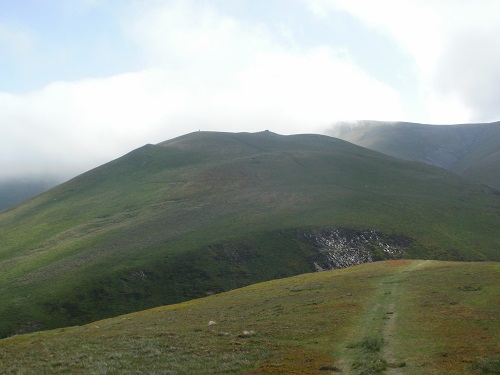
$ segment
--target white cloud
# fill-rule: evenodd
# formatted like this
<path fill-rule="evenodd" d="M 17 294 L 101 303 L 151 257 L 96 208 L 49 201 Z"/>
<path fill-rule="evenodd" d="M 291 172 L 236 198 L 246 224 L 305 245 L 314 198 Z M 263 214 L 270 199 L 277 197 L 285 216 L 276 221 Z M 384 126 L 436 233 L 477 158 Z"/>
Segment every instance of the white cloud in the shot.
<path fill-rule="evenodd" d="M 131 12 L 123 21 L 123 29 L 137 45 L 149 66 L 162 67 L 180 74 L 178 78 L 186 81 L 198 79 L 196 74 L 200 74 L 206 79 L 211 75 L 213 80 L 221 76 L 226 76 L 233 70 L 253 59 L 257 54 L 272 51 L 281 48 L 273 41 L 273 37 L 264 29 L 258 25 L 245 25 L 241 21 L 220 13 L 206 3 L 189 0 L 183 1 L 168 1 L 152 7 L 150 2 L 144 7 L 133 7 Z M 183 72 L 190 74 L 182 76 Z"/>
<path fill-rule="evenodd" d="M 400 98 L 395 90 L 369 76 L 353 63 L 348 53 L 325 46 L 313 48 L 283 47 L 263 25 L 251 25 L 223 14 L 210 7 L 189 1 L 173 1 L 161 4 L 148 2 L 147 8 L 140 2 L 123 20 L 123 24 L 145 57 L 147 68 L 141 71 L 98 79 L 54 83 L 34 92 L 16 95 L 0 94 L 0 123 L 2 127 L 0 170 L 5 174 L 42 172 L 61 173 L 68 176 L 98 165 L 146 143 L 155 143 L 195 130 L 242 131 L 256 131 L 267 129 L 283 134 L 318 132 L 336 120 L 349 120 L 361 118 L 398 120 L 402 114 Z"/>
<path fill-rule="evenodd" d="M 323 18 L 333 11 L 346 11 L 369 27 L 392 38 L 399 43 L 400 47 L 412 56 L 419 76 L 422 105 L 426 113 L 426 122 L 440 122 L 495 121 L 500 117 L 500 108 L 497 103 L 500 92 L 500 75 L 497 67 L 500 66 L 500 24 L 499 20 L 500 2 L 493 0 L 443 0 L 439 1 L 425 0 L 381 0 L 377 1 L 363 0 L 354 1 L 344 0 L 303 0 L 315 14 Z"/>
<path fill-rule="evenodd" d="M 441 58 L 436 67 L 433 77 L 433 87 L 441 97 L 456 97 L 460 102 L 470 113 L 468 118 L 472 121 L 494 121 L 500 119 L 500 108 L 498 104 L 500 96 L 500 41 L 498 37 L 500 33 L 500 23 L 490 24 L 492 30 L 464 30 L 460 35 L 449 42 L 446 46 Z"/>
<path fill-rule="evenodd" d="M 0 22 L 0 54 L 3 55 L 0 60 L 4 59 L 9 56 L 15 58 L 16 60 L 20 60 L 28 55 L 32 49 L 35 42 L 35 37 L 31 32 L 19 26 Z"/>
<path fill-rule="evenodd" d="M 268 117 L 292 123 L 309 124 L 318 124 L 340 118 L 377 117 L 392 117 L 400 115 L 399 97 L 394 90 L 370 77 L 354 64 L 345 50 L 339 51 L 326 46 L 319 48 L 300 48 L 293 42 L 287 47 L 279 43 L 275 35 L 263 24 L 250 24 L 221 13 L 203 3 L 189 1 L 174 1 L 141 11 L 141 18 L 126 18 L 126 25 L 132 25 L 129 30 L 132 38 L 137 42 L 152 65 L 161 67 L 175 73 L 182 86 L 190 85 L 199 95 L 205 95 L 206 109 L 208 113 L 224 112 L 229 113 L 234 109 L 250 118 L 256 117 L 264 119 Z M 244 117 L 235 115 L 234 122 L 245 122 Z M 293 38 L 291 33 L 287 31 L 288 39 Z"/>
<path fill-rule="evenodd" d="M 0 94 L 0 122 L 2 126 L 3 136 L 0 140 L 0 148 L 2 152 L 0 167 L 4 175 L 10 176 L 37 173 L 47 173 L 67 177 L 107 161 L 146 143 L 163 140 L 157 138 L 162 124 L 175 111 L 182 107 L 182 98 L 179 94 L 162 87 L 164 81 L 161 73 L 152 71 L 126 74 L 103 79 L 97 79 L 74 82 L 57 82 L 49 85 L 41 90 L 27 94 L 14 95 Z"/>

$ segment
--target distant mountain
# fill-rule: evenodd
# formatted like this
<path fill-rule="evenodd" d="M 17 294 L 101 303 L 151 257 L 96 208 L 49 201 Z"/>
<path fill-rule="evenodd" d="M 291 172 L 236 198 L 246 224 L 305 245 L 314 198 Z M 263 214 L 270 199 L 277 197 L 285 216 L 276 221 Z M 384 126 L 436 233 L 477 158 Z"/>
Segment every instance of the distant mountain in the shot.
<path fill-rule="evenodd" d="M 254 285 L 218 295 L 95 322 L 88 325 L 12 337 L 0 341 L 0 355 L 3 371 L 7 374 L 92 374 L 108 373 L 131 374 L 297 374 L 498 374 L 500 367 L 498 340 L 498 281 L 500 276 L 498 264 L 403 260 L 366 264 L 341 270 L 303 275 Z"/>
<path fill-rule="evenodd" d="M 77 324 L 123 313 L 182 301 L 263 281 L 308 272 L 345 267 L 364 262 L 405 257 L 459 260 L 500 260 L 498 229 L 500 199 L 494 190 L 465 180 L 444 170 L 424 164 L 400 160 L 331 137 L 316 135 L 281 136 L 270 132 L 250 133 L 226 133 L 196 132 L 156 145 L 146 145 L 120 158 L 81 175 L 0 215 L 0 336 Z"/>
<path fill-rule="evenodd" d="M 37 195 L 50 189 L 58 184 L 55 179 L 43 179 L 31 178 L 18 179 L 7 179 L 0 182 L 0 211 L 9 208 Z"/>
<path fill-rule="evenodd" d="M 396 157 L 406 160 L 419 161 L 446 169 L 463 176 L 486 184 L 500 190 L 500 122 L 480 124 L 442 125 L 427 125 L 412 123 L 397 122 L 393 123 L 370 121 L 363 121 L 356 124 L 346 124 L 334 127 L 327 133 L 358 145 Z"/>

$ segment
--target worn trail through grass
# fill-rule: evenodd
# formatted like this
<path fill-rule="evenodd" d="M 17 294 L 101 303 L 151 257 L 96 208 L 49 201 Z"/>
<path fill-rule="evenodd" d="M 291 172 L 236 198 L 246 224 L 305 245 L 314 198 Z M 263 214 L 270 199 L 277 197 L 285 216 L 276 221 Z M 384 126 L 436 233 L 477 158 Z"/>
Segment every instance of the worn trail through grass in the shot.
<path fill-rule="evenodd" d="M 104 320 L 85 325 L 10 337 L 0 341 L 0 373 L 4 374 L 187 374 L 234 374 L 243 375 L 306 374 L 331 375 L 335 373 L 364 375 L 375 374 L 434 375 L 439 374 L 462 375 L 500 374 L 500 349 L 498 345 L 500 263 L 466 263 L 431 261 L 396 260 L 361 265 L 347 269 L 307 274 L 259 284 L 175 305 L 170 305 Z"/>
<path fill-rule="evenodd" d="M 375 284 L 375 289 L 372 293 L 373 297 L 362 314 L 357 325 L 357 329 L 352 332 L 340 346 L 335 356 L 338 358 L 337 364 L 344 374 L 355 374 L 366 373 L 373 374 L 384 373 L 396 375 L 406 373 L 402 369 L 407 365 L 403 358 L 399 358 L 396 349 L 398 345 L 397 338 L 394 333 L 398 318 L 401 297 L 405 292 L 405 286 L 404 282 L 405 272 L 409 272 L 425 266 L 428 261 L 415 261 L 406 265 L 398 267 L 388 274 L 372 276 L 381 278 L 379 282 Z"/>

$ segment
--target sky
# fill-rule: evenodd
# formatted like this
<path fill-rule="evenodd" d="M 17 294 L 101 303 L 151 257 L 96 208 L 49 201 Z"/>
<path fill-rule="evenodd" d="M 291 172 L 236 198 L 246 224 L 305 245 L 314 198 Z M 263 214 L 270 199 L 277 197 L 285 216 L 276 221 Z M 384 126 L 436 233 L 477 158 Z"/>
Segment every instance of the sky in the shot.
<path fill-rule="evenodd" d="M 156 143 L 197 130 L 248 132 L 270 130 L 280 134 L 323 133 L 337 122 L 362 120 L 403 121 L 438 124 L 500 121 L 500 0 L 138 0 L 0 0 L 0 180 L 28 175 L 52 175 L 66 179 L 111 160 L 147 143 Z"/>

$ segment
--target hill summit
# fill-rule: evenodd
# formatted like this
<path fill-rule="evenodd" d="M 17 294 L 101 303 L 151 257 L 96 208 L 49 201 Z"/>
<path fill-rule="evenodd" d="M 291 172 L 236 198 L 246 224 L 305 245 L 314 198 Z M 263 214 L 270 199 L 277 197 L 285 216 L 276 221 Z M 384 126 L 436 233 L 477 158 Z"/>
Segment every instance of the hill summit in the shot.
<path fill-rule="evenodd" d="M 397 159 L 331 137 L 311 134 L 284 136 L 269 132 L 249 133 L 196 132 L 155 145 L 146 145 L 102 166 L 87 172 L 13 209 L 0 213 L 0 336 L 55 327 L 86 323 L 97 319 L 217 293 L 261 281 L 385 259 L 404 258 L 422 258 L 464 260 L 500 260 L 498 235 L 499 197 L 488 187 L 474 184 L 439 168 Z"/>

